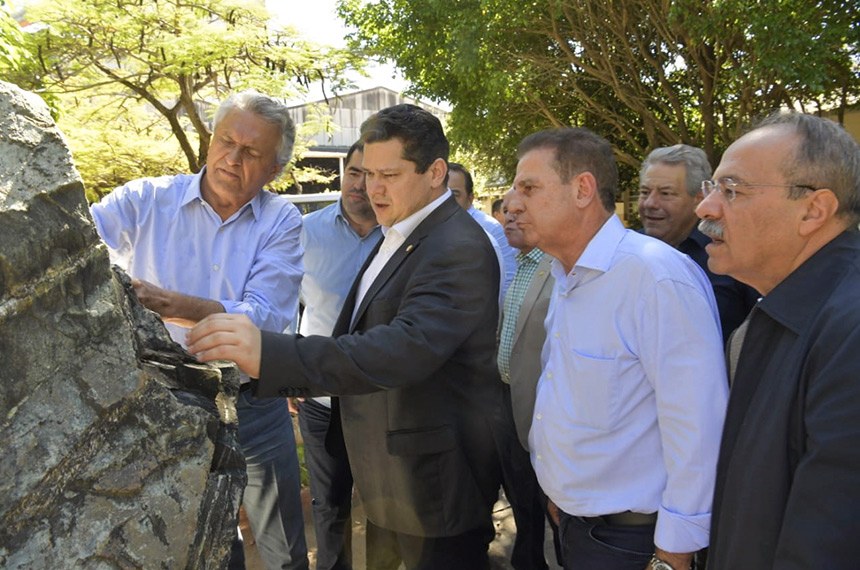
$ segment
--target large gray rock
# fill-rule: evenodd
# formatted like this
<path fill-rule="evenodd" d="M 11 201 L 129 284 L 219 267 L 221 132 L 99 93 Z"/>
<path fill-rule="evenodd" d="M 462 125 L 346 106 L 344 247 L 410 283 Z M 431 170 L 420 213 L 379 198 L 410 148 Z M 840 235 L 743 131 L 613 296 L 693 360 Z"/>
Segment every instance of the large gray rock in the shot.
<path fill-rule="evenodd" d="M 238 449 L 235 403 L 239 377 L 234 367 L 217 368 L 197 363 L 171 341 L 158 318 L 139 304 L 125 276 L 111 270 L 88 211 L 81 182 L 65 144 L 41 98 L 0 81 L 0 430 L 0 568 L 225 568 L 245 480 L 244 461 Z"/>

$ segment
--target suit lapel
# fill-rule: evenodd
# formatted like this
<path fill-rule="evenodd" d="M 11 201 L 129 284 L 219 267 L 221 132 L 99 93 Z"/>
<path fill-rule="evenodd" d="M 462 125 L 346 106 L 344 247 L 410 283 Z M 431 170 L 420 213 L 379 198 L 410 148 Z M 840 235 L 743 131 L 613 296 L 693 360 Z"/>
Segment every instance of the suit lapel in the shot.
<path fill-rule="evenodd" d="M 332 335 L 337 336 L 352 331 L 351 323 L 355 304 L 355 300 L 362 276 L 381 247 L 382 241 L 380 238 L 375 247 L 368 256 L 353 282 L 337 320 Z"/>
<path fill-rule="evenodd" d="M 536 272 L 523 299 L 522 306 L 527 308 L 527 311 L 520 310 L 516 323 L 513 340 L 513 344 L 516 343 L 524 327 L 540 293 L 547 281 L 550 275 L 550 269 L 551 257 L 545 254 L 536 268 Z"/>
<path fill-rule="evenodd" d="M 396 272 L 399 267 L 420 245 L 422 241 L 434 227 L 451 216 L 460 208 L 452 196 L 430 213 L 407 238 L 382 269 L 368 289 L 361 302 L 349 327 L 349 332 L 353 332 L 355 328 L 355 323 L 359 322 L 371 301 Z M 371 261 L 381 246 L 381 242 L 369 258 L 359 275 L 354 284 L 347 302 L 350 307 L 354 307 L 357 285 Z M 342 311 L 341 318 L 345 315 Z"/>

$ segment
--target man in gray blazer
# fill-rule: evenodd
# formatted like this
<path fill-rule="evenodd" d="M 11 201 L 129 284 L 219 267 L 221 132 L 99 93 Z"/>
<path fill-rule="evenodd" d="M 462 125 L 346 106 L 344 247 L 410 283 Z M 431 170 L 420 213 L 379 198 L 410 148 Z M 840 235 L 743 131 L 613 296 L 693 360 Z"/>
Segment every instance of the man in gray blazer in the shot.
<path fill-rule="evenodd" d="M 517 258 L 518 266 L 515 278 L 516 291 L 512 291 L 506 296 L 499 336 L 498 365 L 503 381 L 510 386 L 510 397 L 518 439 L 524 450 L 528 450 L 528 433 L 531 425 L 534 406 L 536 385 L 541 372 L 540 356 L 546 335 L 544 325 L 554 281 L 549 270 L 551 258 L 539 249 L 528 246 L 524 243 L 522 232 L 516 224 L 516 216 L 507 210 L 503 201 L 503 209 L 506 219 L 504 230 L 509 244 L 520 252 Z M 510 192 L 504 196 L 506 201 Z"/>
<path fill-rule="evenodd" d="M 505 297 L 499 331 L 499 345 L 497 361 L 503 382 L 502 404 L 497 415 L 494 433 L 499 451 L 505 494 L 511 506 L 517 529 L 517 533 L 511 557 L 512 566 L 517 570 L 548 568 L 544 556 L 545 512 L 546 500 L 538 484 L 528 453 L 528 433 L 531 426 L 537 380 L 541 372 L 540 354 L 545 337 L 544 322 L 554 281 L 549 272 L 550 257 L 538 249 L 526 245 L 513 213 L 507 211 L 504 201 L 502 207 L 506 220 L 504 230 L 509 245 L 520 251 L 516 258 L 517 270 Z"/>
<path fill-rule="evenodd" d="M 498 307 L 499 264 L 485 231 L 457 204 L 446 187 L 448 144 L 438 118 L 414 105 L 398 105 L 376 113 L 362 125 L 363 161 L 368 196 L 385 237 L 356 278 L 331 337 L 261 333 L 250 321 L 229 315 L 214 316 L 200 323 L 189 336 L 189 349 L 202 360 L 230 359 L 255 379 L 257 396 L 339 395 L 339 410 L 333 409 L 333 422 L 339 417 L 353 475 L 368 518 L 368 569 L 396 568 L 402 560 L 407 569 L 488 569 L 487 546 L 494 536 L 491 513 L 499 485 L 498 461 L 490 427 L 490 417 L 502 396 L 494 357 Z"/>

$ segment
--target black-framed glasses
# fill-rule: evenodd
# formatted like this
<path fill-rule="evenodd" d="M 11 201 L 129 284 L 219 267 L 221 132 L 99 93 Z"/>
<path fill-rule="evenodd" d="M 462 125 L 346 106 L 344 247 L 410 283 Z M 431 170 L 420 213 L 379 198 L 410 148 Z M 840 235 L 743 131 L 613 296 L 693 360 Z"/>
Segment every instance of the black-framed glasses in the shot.
<path fill-rule="evenodd" d="M 738 187 L 751 188 L 761 187 L 776 188 L 798 188 L 807 191 L 815 191 L 819 189 L 809 185 L 801 184 L 779 184 L 757 183 L 750 183 L 736 180 L 730 177 L 723 177 L 716 180 L 703 180 L 701 187 L 703 196 L 706 197 L 715 192 L 719 191 L 728 202 L 732 202 L 736 197 L 736 190 Z"/>

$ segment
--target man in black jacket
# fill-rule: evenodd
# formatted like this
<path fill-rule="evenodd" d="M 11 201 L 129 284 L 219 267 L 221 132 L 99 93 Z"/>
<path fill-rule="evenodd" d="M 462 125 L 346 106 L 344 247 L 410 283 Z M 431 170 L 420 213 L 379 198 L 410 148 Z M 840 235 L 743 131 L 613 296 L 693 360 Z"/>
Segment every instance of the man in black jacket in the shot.
<path fill-rule="evenodd" d="M 711 271 L 732 275 L 764 295 L 729 342 L 729 371 L 733 381 L 719 458 L 714 501 L 709 569 L 812 569 L 845 570 L 857 568 L 860 555 L 860 357 L 860 233 L 860 147 L 840 126 L 819 117 L 793 113 L 773 116 L 729 146 L 712 180 L 703 183 L 705 197 L 696 212 L 703 220 L 699 228 L 713 240 L 707 247 Z"/>

